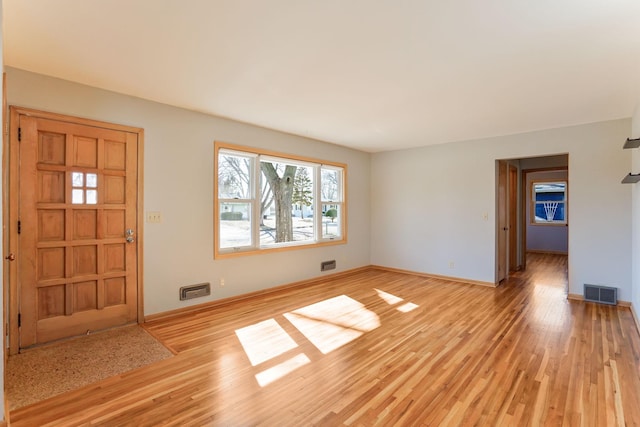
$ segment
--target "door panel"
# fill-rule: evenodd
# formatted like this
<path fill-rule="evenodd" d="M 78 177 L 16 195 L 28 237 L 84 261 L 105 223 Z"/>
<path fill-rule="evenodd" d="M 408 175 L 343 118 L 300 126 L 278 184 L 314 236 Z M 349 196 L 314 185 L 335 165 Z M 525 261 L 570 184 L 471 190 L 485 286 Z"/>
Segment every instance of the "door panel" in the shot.
<path fill-rule="evenodd" d="M 19 146 L 19 215 L 21 230 L 19 237 L 18 290 L 21 321 L 19 347 L 24 347 L 136 321 L 138 317 L 138 251 L 136 242 L 138 190 L 138 133 L 22 114 L 18 120 L 22 137 Z M 133 236 L 127 236 L 126 229 L 133 230 Z"/>
<path fill-rule="evenodd" d="M 497 283 L 506 278 L 507 272 L 507 185 L 507 164 L 503 161 L 498 161 L 498 176 L 497 213 L 498 211 L 497 220 Z"/>
<path fill-rule="evenodd" d="M 509 165 L 509 182 L 508 215 L 509 219 L 508 232 L 509 272 L 513 272 L 517 270 L 519 266 L 517 254 L 517 192 L 518 188 L 517 184 L 518 178 L 518 170 L 514 165 Z"/>

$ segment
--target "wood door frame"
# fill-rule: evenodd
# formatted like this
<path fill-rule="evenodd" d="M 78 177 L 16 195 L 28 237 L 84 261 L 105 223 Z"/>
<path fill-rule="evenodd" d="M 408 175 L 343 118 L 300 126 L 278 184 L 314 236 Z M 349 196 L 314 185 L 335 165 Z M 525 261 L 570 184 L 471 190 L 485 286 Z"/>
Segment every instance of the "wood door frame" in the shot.
<path fill-rule="evenodd" d="M 2 89 L 2 183 L 2 209 L 3 227 L 2 250 L 2 261 L 8 260 L 10 252 L 8 233 L 9 229 L 7 222 L 9 215 L 9 194 L 8 190 L 9 176 L 9 126 L 6 90 L 6 72 L 3 72 Z M 3 307 L 2 306 L 3 335 L 5 338 L 5 344 L 4 349 L 7 350 L 7 345 L 6 338 L 9 334 L 8 313 L 8 284 L 10 281 L 10 266 L 11 262 L 5 262 L 3 265 L 2 277 Z M 8 351 L 4 351 L 4 364 L 5 372 L 9 353 Z M 7 421 L 9 412 L 5 401 L 5 418 Z"/>
<path fill-rule="evenodd" d="M 508 225 L 508 168 L 509 164 L 507 160 L 496 160 L 496 201 L 495 230 L 496 234 L 495 249 L 496 256 L 495 269 L 495 284 L 498 284 L 507 278 L 509 274 L 508 263 L 508 238 L 504 234 Z M 504 277 L 501 277 L 502 266 L 503 268 Z M 504 224 L 500 224 L 502 219 L 504 219 Z M 503 194 L 504 201 L 501 197 L 501 191 Z M 504 250 L 504 257 L 501 255 Z M 505 242 L 501 243 L 503 238 Z M 501 172 L 504 171 L 504 176 Z"/>
<path fill-rule="evenodd" d="M 521 269 L 522 267 L 518 255 L 518 196 L 518 180 L 520 176 L 519 168 L 510 163 L 508 163 L 508 169 L 507 173 L 508 177 L 508 197 L 507 195 L 508 226 L 509 230 L 508 235 L 507 255 L 508 259 L 508 274 L 512 273 Z M 512 179 L 515 175 L 515 180 Z"/>
<path fill-rule="evenodd" d="M 6 191 L 6 198 L 4 202 L 8 202 L 8 215 L 4 215 L 3 224 L 5 231 L 4 238 L 5 256 L 12 252 L 19 259 L 18 242 L 19 196 L 19 146 L 18 135 L 19 119 L 21 115 L 101 128 L 110 129 L 137 134 L 137 168 L 136 185 L 137 189 L 136 214 L 137 288 L 137 323 L 144 323 L 143 272 L 143 229 L 144 221 L 143 198 L 143 179 L 144 175 L 143 162 L 144 130 L 140 128 L 37 110 L 16 106 L 9 106 L 9 141 L 5 138 L 4 149 L 9 155 L 4 167 L 8 169 L 8 175 L 5 169 L 3 176 L 5 180 L 3 187 Z M 18 290 L 18 263 L 8 262 L 8 271 L 3 281 L 3 289 L 9 300 L 4 308 L 6 318 L 9 324 L 9 354 L 16 354 L 19 350 L 19 338 L 18 315 L 19 307 Z M 6 315 L 7 307 L 10 312 Z"/>
<path fill-rule="evenodd" d="M 509 277 L 513 272 L 520 270 L 524 268 L 522 252 L 519 253 L 519 241 L 522 242 L 522 232 L 519 232 L 518 227 L 523 208 L 518 205 L 522 202 L 518 196 L 519 186 L 517 181 L 522 179 L 522 172 L 519 166 L 513 164 L 513 159 L 496 159 L 496 217 L 495 228 L 496 232 L 495 251 L 496 256 L 495 269 L 495 283 L 498 284 Z M 501 228 L 500 221 L 500 217 L 503 212 L 505 218 L 504 229 Z M 504 277 L 500 279 L 500 264 L 504 263 Z M 500 200 L 501 185 L 504 187 L 504 200 Z M 502 232 L 506 231 L 506 236 L 504 236 L 504 243 L 501 245 Z M 501 182 L 501 166 L 504 166 L 504 176 Z M 504 251 L 504 260 L 501 255 L 501 251 Z M 515 181 L 511 179 L 515 176 Z"/>

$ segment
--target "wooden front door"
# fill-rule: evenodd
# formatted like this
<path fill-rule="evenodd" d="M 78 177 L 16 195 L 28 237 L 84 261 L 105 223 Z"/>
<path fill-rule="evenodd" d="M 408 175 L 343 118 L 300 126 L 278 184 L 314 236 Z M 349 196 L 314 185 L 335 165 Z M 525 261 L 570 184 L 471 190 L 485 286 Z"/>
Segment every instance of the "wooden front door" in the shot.
<path fill-rule="evenodd" d="M 138 320 L 138 214 L 138 158 L 142 132 L 127 131 L 118 126 L 67 117 L 12 110 L 12 124 L 16 124 L 18 136 L 18 186 L 17 287 L 20 348 L 133 322 Z"/>

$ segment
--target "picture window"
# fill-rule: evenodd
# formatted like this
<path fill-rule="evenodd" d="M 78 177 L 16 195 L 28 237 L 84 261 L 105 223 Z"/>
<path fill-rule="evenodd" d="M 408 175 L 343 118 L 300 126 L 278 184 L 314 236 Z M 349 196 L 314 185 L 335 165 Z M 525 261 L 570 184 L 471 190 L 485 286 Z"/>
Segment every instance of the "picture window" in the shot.
<path fill-rule="evenodd" d="M 250 253 L 267 250 L 327 244 L 343 243 L 346 239 L 345 226 L 346 205 L 344 200 L 345 188 L 346 165 L 310 159 L 289 155 L 283 155 L 220 143 L 216 143 L 215 204 L 215 256 L 223 256 L 227 254 Z"/>

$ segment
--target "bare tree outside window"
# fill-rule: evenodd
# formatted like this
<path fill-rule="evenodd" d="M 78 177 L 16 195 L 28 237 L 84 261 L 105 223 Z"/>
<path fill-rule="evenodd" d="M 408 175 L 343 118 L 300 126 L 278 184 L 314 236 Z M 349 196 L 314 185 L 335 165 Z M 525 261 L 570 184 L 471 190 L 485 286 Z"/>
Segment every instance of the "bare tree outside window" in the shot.
<path fill-rule="evenodd" d="M 251 198 L 250 192 L 251 176 L 251 159 L 232 155 L 222 155 L 219 157 L 218 172 L 218 178 L 219 194 L 226 198 L 245 199 Z M 264 180 L 261 190 L 261 196 L 260 215 L 261 221 L 267 213 L 274 201 L 274 195 L 268 182 Z"/>
<path fill-rule="evenodd" d="M 268 212 L 274 201 L 274 194 L 267 180 L 263 180 L 262 185 L 260 210 L 261 214 L 260 216 L 261 220 L 260 224 L 264 226 L 264 220 Z"/>
<path fill-rule="evenodd" d="M 323 201 L 333 201 L 338 200 L 339 196 L 339 191 L 338 174 L 336 170 L 326 169 L 323 168 L 321 172 L 321 195 Z"/>
<path fill-rule="evenodd" d="M 260 166 L 263 174 L 273 194 L 273 198 L 275 206 L 276 227 L 275 238 L 276 243 L 293 241 L 293 236 L 292 202 L 293 200 L 295 174 L 297 167 L 292 165 L 286 165 L 281 177 L 278 173 L 277 167 L 271 162 L 261 162 Z"/>
<path fill-rule="evenodd" d="M 219 157 L 218 172 L 218 180 L 219 194 L 225 198 L 247 199 L 250 198 L 251 180 L 251 158 L 228 155 L 222 155 Z"/>

